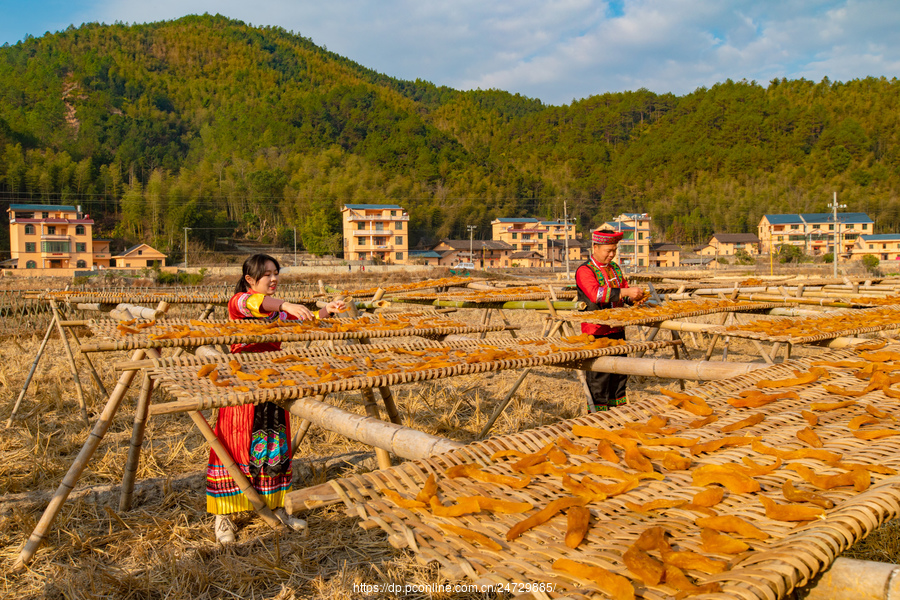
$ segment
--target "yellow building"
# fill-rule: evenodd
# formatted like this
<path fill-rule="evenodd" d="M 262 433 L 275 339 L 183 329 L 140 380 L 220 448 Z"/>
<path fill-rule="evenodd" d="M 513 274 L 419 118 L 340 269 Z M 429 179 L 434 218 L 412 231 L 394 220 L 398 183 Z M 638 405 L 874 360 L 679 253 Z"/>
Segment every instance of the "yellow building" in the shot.
<path fill-rule="evenodd" d="M 386 263 L 399 264 L 406 264 L 408 259 L 409 237 L 408 221 L 410 215 L 398 205 L 349 204 L 342 207 L 343 235 L 343 251 L 345 260 L 371 260 L 378 259 Z"/>
<path fill-rule="evenodd" d="M 574 223 L 567 224 L 563 221 L 541 221 L 535 218 L 524 218 L 498 218 L 491 222 L 492 233 L 491 238 L 496 241 L 504 242 L 510 246 L 517 252 L 536 252 L 540 254 L 542 259 L 549 259 L 549 240 L 564 241 L 566 237 L 574 241 L 582 237 L 576 231 Z M 520 259 L 520 261 L 530 263 L 539 260 L 529 255 L 529 259 Z M 578 250 L 570 250 L 570 256 L 577 254 Z M 577 248 L 577 244 L 571 244 L 569 248 Z"/>
<path fill-rule="evenodd" d="M 11 261 L 16 261 L 15 269 L 89 269 L 94 266 L 109 266 L 109 241 L 105 240 L 96 247 L 92 237 L 93 219 L 81 212 L 80 207 L 54 205 L 12 204 L 8 210 L 10 217 L 10 245 Z"/>
<path fill-rule="evenodd" d="M 870 254 L 882 261 L 895 261 L 900 260 L 900 234 L 878 234 L 876 235 L 861 235 L 855 240 L 855 244 L 852 250 L 851 260 L 861 260 L 863 256 Z"/>
<path fill-rule="evenodd" d="M 702 256 L 725 257 L 734 256 L 736 252 L 743 251 L 752 256 L 758 256 L 760 241 L 757 235 L 745 233 L 732 234 L 722 233 L 718 233 L 713 235 L 707 245 L 699 252 Z"/>
<path fill-rule="evenodd" d="M 623 238 L 618 247 L 616 261 L 620 266 L 629 267 L 633 269 L 650 266 L 650 248 L 651 244 L 650 225 L 651 217 L 645 213 L 624 213 L 605 223 L 597 229 L 608 231 L 617 231 L 623 233 Z"/>
<path fill-rule="evenodd" d="M 141 243 L 133 246 L 122 253 L 118 255 L 113 256 L 117 268 L 133 268 L 156 267 L 164 267 L 167 256 L 158 251 L 146 244 Z"/>
<path fill-rule="evenodd" d="M 805 254 L 815 256 L 833 252 L 835 238 L 839 240 L 840 254 L 849 257 L 860 235 L 870 235 L 874 233 L 874 222 L 864 213 L 837 213 L 837 223 L 832 213 L 782 214 L 765 214 L 758 225 L 758 235 L 760 242 L 760 252 L 767 253 L 773 248 L 777 251 L 781 245 L 792 245 L 800 247 Z"/>
<path fill-rule="evenodd" d="M 677 267 L 681 266 L 680 257 L 681 248 L 677 244 L 662 243 L 660 244 L 650 244 L 650 255 L 649 259 L 651 267 Z"/>

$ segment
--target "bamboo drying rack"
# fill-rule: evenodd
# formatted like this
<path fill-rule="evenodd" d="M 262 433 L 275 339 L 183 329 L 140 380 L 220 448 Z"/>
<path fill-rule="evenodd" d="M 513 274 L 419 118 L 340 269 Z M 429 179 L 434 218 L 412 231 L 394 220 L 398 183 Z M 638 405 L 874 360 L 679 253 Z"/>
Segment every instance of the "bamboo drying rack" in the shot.
<path fill-rule="evenodd" d="M 893 305 L 859 310 L 846 309 L 832 311 L 819 317 L 808 317 L 800 320 L 794 319 L 778 319 L 771 322 L 776 327 L 783 325 L 784 333 L 780 335 L 742 329 L 740 325 L 729 327 L 721 327 L 712 331 L 721 335 L 771 342 L 792 344 L 809 344 L 844 336 L 896 329 L 900 328 L 900 306 Z M 802 333 L 796 330 L 801 327 L 818 333 Z M 832 322 L 839 319 L 837 323 Z"/>
<path fill-rule="evenodd" d="M 593 348 L 583 340 L 569 341 L 565 339 L 521 338 L 490 340 L 457 340 L 449 342 L 411 341 L 398 344 L 370 344 L 335 348 L 319 347 L 268 353 L 243 353 L 211 359 L 187 355 L 120 365 L 125 368 L 153 367 L 148 371 L 152 379 L 180 401 L 151 406 L 149 414 L 163 414 L 269 401 L 279 403 L 303 397 L 437 379 L 460 375 L 550 365 L 650 350 L 674 345 L 679 342 L 629 342 L 624 344 Z M 263 367 L 279 372 L 259 381 L 242 381 L 229 372 L 228 361 L 237 361 L 247 375 Z M 216 386 L 208 377 L 197 378 L 199 367 L 216 363 L 219 374 L 218 383 L 229 382 L 227 387 Z M 322 382 L 319 374 L 326 363 L 332 368 L 341 367 L 345 372 L 334 380 Z M 317 375 L 289 369 L 296 366 L 315 368 Z M 484 362 L 466 362 L 471 357 L 480 355 Z M 272 386 L 274 382 L 290 380 L 292 384 Z M 376 367 L 382 371 L 394 371 L 380 374 L 372 369 Z"/>
<path fill-rule="evenodd" d="M 451 320 L 435 314 L 409 313 L 390 316 L 384 319 L 364 317 L 363 325 L 353 329 L 360 321 L 352 319 L 325 319 L 314 322 L 289 321 L 269 322 L 247 320 L 237 321 L 218 321 L 168 320 L 163 323 L 136 322 L 126 326 L 138 332 L 123 334 L 119 324 L 111 321 L 88 321 L 88 326 L 99 340 L 80 344 L 81 352 L 93 352 L 170 347 L 193 347 L 205 345 L 322 340 L 363 339 L 408 336 L 439 337 L 455 334 L 496 332 L 511 329 L 510 325 L 473 325 Z M 192 336 L 167 339 L 154 339 L 154 337 L 177 331 L 182 333 L 188 330 L 197 332 Z"/>
<path fill-rule="evenodd" d="M 165 292 L 144 292 L 137 289 L 124 292 L 104 292 L 100 293 L 87 291 L 55 291 L 36 294 L 27 297 L 44 300 L 51 299 L 69 304 L 89 304 L 114 305 L 122 303 L 135 304 L 150 304 L 160 302 L 165 302 L 169 304 L 207 304 L 226 305 L 234 293 L 229 291 L 217 292 L 191 293 Z M 307 305 L 315 305 L 317 301 L 325 299 L 325 294 L 317 294 L 313 295 L 285 290 L 279 291 L 278 298 L 291 302 Z"/>
<path fill-rule="evenodd" d="M 783 303 L 759 303 L 741 302 L 729 300 L 701 300 L 699 308 L 697 302 L 691 301 L 677 301 L 667 302 L 659 307 L 631 307 L 615 308 L 591 312 L 573 313 L 565 316 L 565 320 L 608 325 L 614 327 L 620 327 L 642 325 L 649 325 L 663 321 L 712 314 L 765 311 L 783 305 Z"/>
<path fill-rule="evenodd" d="M 593 447 L 593 440 L 573 435 L 573 426 L 586 425 L 612 431 L 643 422 L 653 415 L 669 418 L 668 425 L 683 429 L 675 435 L 709 441 L 722 437 L 721 427 L 743 418 L 750 412 L 763 412 L 765 421 L 729 435 L 752 436 L 781 451 L 805 447 L 795 436 L 807 423 L 799 412 L 810 408 L 811 402 L 836 400 L 819 383 L 785 389 L 798 391 L 799 399 L 781 399 L 760 409 L 736 409 L 725 401 L 765 379 L 793 378 L 793 368 L 809 368 L 812 358 L 776 365 L 730 380 L 710 383 L 691 390 L 722 416 L 717 422 L 690 430 L 697 416 L 669 404 L 669 399 L 660 397 L 521 433 L 491 438 L 429 459 L 408 462 L 390 469 L 331 481 L 331 485 L 364 529 L 380 527 L 395 547 L 411 549 L 424 562 L 438 562 L 450 579 L 470 578 L 479 584 L 549 584 L 553 591 L 532 591 L 535 597 L 597 598 L 600 591 L 591 580 L 566 575 L 551 568 L 554 560 L 565 557 L 631 578 L 640 597 L 651 600 L 673 597 L 674 589 L 665 585 L 643 585 L 623 566 L 622 555 L 644 530 L 656 525 L 670 532 L 675 549 L 693 551 L 728 562 L 728 570 L 714 576 L 687 570 L 700 583 L 718 582 L 723 590 L 715 598 L 771 600 L 807 583 L 826 568 L 844 551 L 900 512 L 900 476 L 870 473 L 874 485 L 862 493 L 846 487 L 821 492 L 836 504 L 822 518 L 799 525 L 768 519 L 760 502 L 752 496 L 729 493 L 714 509 L 720 514 L 743 517 L 771 537 L 765 542 L 746 538 L 752 549 L 737 555 L 715 555 L 702 551 L 696 519 L 705 515 L 677 507 L 639 513 L 624 504 L 661 499 L 689 502 L 701 488 L 692 486 L 692 470 L 700 466 L 738 462 L 745 457 L 770 465 L 773 457 L 758 454 L 749 445 L 730 447 L 693 457 L 692 469 L 663 471 L 663 480 L 644 480 L 633 490 L 590 505 L 593 524 L 578 549 L 568 549 L 562 542 L 566 532 L 565 518 L 561 514 L 509 543 L 504 534 L 527 515 L 507 515 L 482 512 L 461 517 L 437 517 L 429 510 L 401 508 L 380 491 L 392 489 L 408 500 L 416 497 L 430 474 L 438 477 L 439 496 L 445 505 L 467 495 L 534 503 L 536 511 L 555 499 L 571 495 L 553 475 L 535 475 L 527 487 L 520 489 L 463 478 L 448 479 L 444 471 L 455 464 L 475 463 L 492 474 L 521 476 L 510 468 L 516 457 L 491 461 L 492 454 L 509 449 L 531 454 L 561 437 Z M 900 469 L 900 436 L 864 441 L 851 435 L 846 425 L 851 417 L 864 412 L 861 405 L 870 401 L 900 417 L 900 402 L 875 390 L 850 407 L 821 413 L 816 431 L 829 451 L 840 453 L 844 462 Z M 783 466 L 757 478 L 763 494 L 784 504 L 779 488 L 788 479 L 801 489 L 810 487 L 797 473 Z M 495 551 L 442 529 L 441 524 L 456 526 L 488 537 L 501 548 Z M 831 384 L 848 387 L 859 386 L 852 369 L 831 369 Z M 812 458 L 793 461 L 819 472 L 837 473 L 842 470 Z M 600 461 L 594 449 L 588 456 L 568 455 L 566 466 Z M 843 350 L 816 357 L 833 360 L 856 357 L 857 351 Z M 900 351 L 898 345 L 884 350 Z"/>

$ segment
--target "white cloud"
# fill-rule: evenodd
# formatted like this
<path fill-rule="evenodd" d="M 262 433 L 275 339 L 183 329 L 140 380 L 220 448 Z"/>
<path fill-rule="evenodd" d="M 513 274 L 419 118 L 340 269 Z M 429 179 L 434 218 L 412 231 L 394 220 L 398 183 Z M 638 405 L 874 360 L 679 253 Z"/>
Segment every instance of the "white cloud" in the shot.
<path fill-rule="evenodd" d="M 130 0 L 99 0 L 98 13 L 86 20 L 144 22 L 178 18 L 186 14 L 218 13 L 256 25 L 279 25 L 372 69 L 403 79 L 420 78 L 459 89 L 498 88 L 559 104 L 594 94 L 645 87 L 657 92 L 683 93 L 727 79 L 755 79 L 763 83 L 774 77 L 845 80 L 870 75 L 897 76 L 900 69 L 900 46 L 893 42 L 900 27 L 900 4 L 893 0 L 785 0 L 778 2 L 751 0 L 625 0 L 621 16 L 615 17 L 605 0 L 452 0 L 333 0 L 329 3 L 291 0 L 178 0 L 137 3 Z"/>

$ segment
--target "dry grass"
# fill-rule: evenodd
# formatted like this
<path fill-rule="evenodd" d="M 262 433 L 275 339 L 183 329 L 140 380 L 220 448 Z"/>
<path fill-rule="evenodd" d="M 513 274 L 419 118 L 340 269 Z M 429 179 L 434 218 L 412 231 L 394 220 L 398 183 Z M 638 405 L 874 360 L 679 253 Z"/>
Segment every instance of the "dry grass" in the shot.
<path fill-rule="evenodd" d="M 107 435 L 52 528 L 48 539 L 25 574 L 10 574 L 10 568 L 48 501 L 84 442 L 87 431 L 78 416 L 71 375 L 59 340 L 53 339 L 35 377 L 21 413 L 26 416 L 0 435 L 0 596 L 7 598 L 164 598 L 168 599 L 221 598 L 360 598 L 353 585 L 382 583 L 411 584 L 447 584 L 436 567 L 419 565 L 412 553 L 393 549 L 380 529 L 365 531 L 338 506 L 308 513 L 309 537 L 296 533 L 276 534 L 251 513 L 240 514 L 238 543 L 222 548 L 214 542 L 211 516 L 205 512 L 204 471 L 209 448 L 185 415 L 159 416 L 148 423 L 133 510 L 118 513 L 118 488 L 131 431 L 137 385 L 129 393 Z M 393 389 L 405 424 L 431 433 L 465 441 L 473 440 L 518 375 L 515 371 L 465 376 Z M 585 402 L 573 373 L 546 367 L 534 370 L 492 432 L 515 432 L 583 414 Z M 295 488 L 309 486 L 343 474 L 368 471 L 376 466 L 369 448 L 312 427 L 295 460 Z M 31 332 L 0 348 L 0 417 L 6 421 L 41 339 Z M 893 522 L 853 549 L 853 557 L 896 562 L 900 556 L 900 536 Z M 506 315 L 527 334 L 536 335 L 542 325 L 536 314 L 513 310 Z M 483 598 L 480 594 L 406 594 L 384 593 L 365 596 L 375 598 Z M 659 380 L 633 378 L 631 392 L 633 400 L 668 384 Z M 115 377 L 110 365 L 125 355 L 106 355 L 95 361 L 108 388 Z M 329 402 L 362 413 L 359 393 L 330 397 Z M 83 370 L 90 411 L 95 419 L 103 405 Z M 730 360 L 753 360 L 752 349 L 731 345 Z M 461 310 L 455 317 L 476 320 L 480 315 Z"/>

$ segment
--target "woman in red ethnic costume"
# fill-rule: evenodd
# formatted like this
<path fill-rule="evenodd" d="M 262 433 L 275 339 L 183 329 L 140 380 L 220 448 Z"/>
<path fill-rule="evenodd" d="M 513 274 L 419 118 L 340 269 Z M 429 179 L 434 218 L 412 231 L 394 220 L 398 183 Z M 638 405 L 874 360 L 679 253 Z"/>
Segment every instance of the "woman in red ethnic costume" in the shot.
<path fill-rule="evenodd" d="M 578 290 L 578 300 L 587 304 L 586 310 L 591 311 L 623 306 L 640 298 L 643 293 L 641 288 L 629 286 L 618 264 L 614 262 L 618 243 L 623 237 L 623 233 L 597 230 L 592 233 L 592 252 L 589 261 L 579 267 L 576 272 L 576 282 Z M 588 412 L 604 411 L 611 407 L 619 406 L 626 402 L 627 375 L 586 371 L 586 377 L 590 394 Z M 624 329 L 588 323 L 581 323 L 581 332 L 598 337 L 606 337 L 618 339 L 626 339 Z"/>
<path fill-rule="evenodd" d="M 305 528 L 305 521 L 288 516 L 283 509 L 285 494 L 292 490 L 290 418 L 287 411 L 273 403 L 267 403 L 224 407 L 218 410 L 215 433 L 256 490 L 284 524 L 295 529 Z M 343 301 L 333 301 L 315 315 L 305 306 L 275 299 L 280 265 L 269 255 L 255 254 L 244 262 L 242 276 L 228 305 L 229 319 L 234 320 L 253 318 L 272 320 L 302 320 L 327 317 L 345 310 Z M 207 470 L 207 511 L 216 515 L 215 530 L 217 542 L 224 543 L 234 542 L 236 528 L 228 515 L 254 508 L 230 476 L 215 452 L 211 448 Z M 278 351 L 281 343 L 231 344 L 230 353 Z"/>

